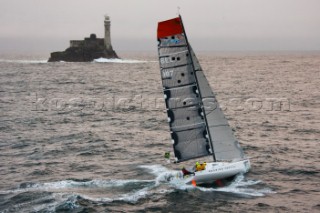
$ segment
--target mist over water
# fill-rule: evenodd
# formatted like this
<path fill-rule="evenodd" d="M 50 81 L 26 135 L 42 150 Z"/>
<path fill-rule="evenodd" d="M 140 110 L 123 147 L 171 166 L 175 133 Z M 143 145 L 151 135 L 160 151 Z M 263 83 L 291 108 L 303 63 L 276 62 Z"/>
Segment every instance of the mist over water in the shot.
<path fill-rule="evenodd" d="M 320 53 L 274 54 L 220 54 L 204 53 L 198 54 L 202 67 L 237 137 L 247 156 L 251 157 L 252 170 L 247 174 L 238 176 L 230 185 L 218 189 L 189 186 L 171 178 L 182 165 L 191 166 L 194 161 L 178 164 L 167 164 L 163 157 L 164 153 L 171 150 L 169 129 L 167 124 L 158 62 L 155 54 L 123 54 L 124 61 L 102 59 L 89 63 L 46 63 L 43 57 L 26 56 L 13 56 L 0 58 L 0 128 L 1 132 L 0 137 L 0 212 L 100 212 L 104 211 L 175 212 L 208 212 L 208 209 L 219 212 L 320 212 L 319 192 L 320 168 L 319 144 L 320 132 L 319 83 Z"/>

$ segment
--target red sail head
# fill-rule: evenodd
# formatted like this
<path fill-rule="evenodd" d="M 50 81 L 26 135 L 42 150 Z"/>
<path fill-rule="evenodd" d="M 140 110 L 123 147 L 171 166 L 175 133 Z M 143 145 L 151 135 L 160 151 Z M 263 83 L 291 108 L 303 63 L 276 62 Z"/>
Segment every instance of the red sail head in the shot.
<path fill-rule="evenodd" d="M 162 38 L 167 37 L 169 36 L 183 33 L 183 29 L 182 22 L 180 18 L 181 17 L 177 17 L 177 18 L 172 19 L 161 22 L 158 23 L 157 38 Z"/>

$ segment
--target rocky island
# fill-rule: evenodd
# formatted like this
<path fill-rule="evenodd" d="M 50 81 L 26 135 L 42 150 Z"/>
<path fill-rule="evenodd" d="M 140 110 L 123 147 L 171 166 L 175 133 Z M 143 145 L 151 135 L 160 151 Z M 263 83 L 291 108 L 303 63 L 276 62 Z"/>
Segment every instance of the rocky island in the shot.
<path fill-rule="evenodd" d="M 70 40 L 70 47 L 64 51 L 60 52 L 52 52 L 48 62 L 66 61 L 67 62 L 88 62 L 101 57 L 106 58 L 119 58 L 116 53 L 113 49 L 111 44 L 110 27 L 110 16 L 105 16 L 104 24 L 105 28 L 105 38 L 97 38 L 95 34 L 91 34 L 90 37 L 84 38 L 84 40 Z"/>

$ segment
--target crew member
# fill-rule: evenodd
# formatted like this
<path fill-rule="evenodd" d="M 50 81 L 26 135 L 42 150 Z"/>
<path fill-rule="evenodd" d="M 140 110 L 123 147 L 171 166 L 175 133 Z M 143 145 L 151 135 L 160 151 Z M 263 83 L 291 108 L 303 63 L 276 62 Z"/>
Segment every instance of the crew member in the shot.
<path fill-rule="evenodd" d="M 193 174 L 193 173 L 189 171 L 184 167 L 182 167 L 182 171 L 183 175 L 184 176 L 188 175 Z"/>
<path fill-rule="evenodd" d="M 196 171 L 201 171 L 202 169 L 202 167 L 199 162 L 196 162 Z"/>
<path fill-rule="evenodd" d="M 205 170 L 206 166 L 206 162 L 205 162 L 201 164 L 198 162 L 196 162 L 196 171 L 200 171 Z"/>

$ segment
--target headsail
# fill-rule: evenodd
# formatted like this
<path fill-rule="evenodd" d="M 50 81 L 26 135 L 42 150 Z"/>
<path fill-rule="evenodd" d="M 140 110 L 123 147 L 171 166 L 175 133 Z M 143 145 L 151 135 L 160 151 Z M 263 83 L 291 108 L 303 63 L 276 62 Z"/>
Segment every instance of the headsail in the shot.
<path fill-rule="evenodd" d="M 218 105 L 214 95 L 203 73 L 200 65 L 191 47 L 188 43 L 181 18 L 177 17 L 163 22 L 159 22 L 158 27 L 158 49 L 162 81 L 167 112 L 175 156 L 177 161 L 184 161 L 190 159 L 209 155 L 213 155 L 215 160 L 228 160 L 241 159 L 244 157 L 241 148 L 236 140 L 228 123 Z"/>
<path fill-rule="evenodd" d="M 215 159 L 217 161 L 222 161 L 226 160 L 228 161 L 245 158 L 243 151 L 235 137 L 231 128 L 221 109 L 211 88 L 199 64 L 200 70 L 196 72 L 197 81 L 201 94 L 203 107 L 205 112 L 205 116 L 207 121 L 207 127 L 213 147 Z M 192 55 L 195 56 L 191 48 Z"/>

